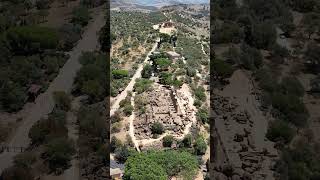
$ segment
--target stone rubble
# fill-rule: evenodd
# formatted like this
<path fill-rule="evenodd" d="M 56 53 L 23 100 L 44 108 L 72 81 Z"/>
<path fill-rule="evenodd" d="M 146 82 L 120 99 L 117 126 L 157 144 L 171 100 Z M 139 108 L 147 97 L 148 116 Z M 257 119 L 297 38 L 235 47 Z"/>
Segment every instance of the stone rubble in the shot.
<path fill-rule="evenodd" d="M 254 122 L 251 118 L 249 113 L 245 110 L 240 109 L 238 105 L 234 103 L 230 97 L 224 97 L 216 94 L 212 96 L 212 103 L 213 111 L 212 116 L 215 121 L 216 126 L 225 135 L 221 138 L 224 144 L 223 148 L 226 153 L 227 151 L 228 160 L 227 164 L 232 167 L 232 173 L 225 174 L 222 165 L 216 165 L 215 170 L 215 179 L 227 179 L 238 180 L 242 179 L 248 180 L 263 179 L 266 177 L 266 173 L 269 172 L 271 167 L 264 165 L 273 160 L 277 157 L 277 154 L 269 152 L 269 149 L 264 148 L 263 151 L 257 151 L 255 146 L 255 142 L 253 141 L 252 128 Z M 223 137 L 226 137 L 226 136 L 232 139 L 223 139 Z"/>

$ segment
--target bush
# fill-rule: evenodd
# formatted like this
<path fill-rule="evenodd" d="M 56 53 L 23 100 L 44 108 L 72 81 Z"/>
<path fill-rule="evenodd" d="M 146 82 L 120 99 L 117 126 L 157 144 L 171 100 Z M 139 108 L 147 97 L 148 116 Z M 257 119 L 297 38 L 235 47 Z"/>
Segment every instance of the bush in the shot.
<path fill-rule="evenodd" d="M 262 22 L 264 23 L 258 23 L 253 25 L 251 37 L 252 38 L 251 41 L 247 41 L 247 43 L 259 49 L 267 49 L 271 48 L 275 44 L 277 36 L 276 30 L 274 25 L 270 23 L 266 22 Z"/>
<path fill-rule="evenodd" d="M 121 163 L 127 162 L 126 161 L 129 156 L 130 156 L 131 152 L 129 148 L 125 145 L 121 146 L 115 150 L 115 159 Z"/>
<path fill-rule="evenodd" d="M 261 52 L 257 49 L 249 46 L 245 44 L 243 44 L 241 48 L 242 52 L 240 57 L 241 65 L 245 68 L 250 70 L 254 70 L 257 69 L 262 66 L 262 56 Z"/>
<path fill-rule="evenodd" d="M 197 112 L 196 114 L 197 120 L 204 124 L 209 122 L 209 118 L 208 111 L 207 109 L 200 108 Z"/>
<path fill-rule="evenodd" d="M 27 97 L 27 94 L 25 93 L 24 88 L 20 85 L 16 83 L 15 83 L 7 82 L 9 83 L 4 83 L 0 89 L 0 95 L 1 109 L 3 109 L 10 112 L 15 111 L 16 111 L 22 108 L 24 104 Z"/>
<path fill-rule="evenodd" d="M 121 140 L 120 140 L 114 136 L 112 136 L 110 144 L 110 150 L 112 153 L 115 152 L 116 149 L 121 147 L 122 145 L 122 144 Z"/>
<path fill-rule="evenodd" d="M 140 94 L 146 91 L 150 91 L 152 86 L 153 82 L 152 80 L 145 79 L 143 78 L 139 78 L 141 79 L 137 79 L 134 85 L 134 91 L 135 91 L 139 94 Z"/>
<path fill-rule="evenodd" d="M 224 22 L 220 28 L 216 30 L 215 30 L 213 38 L 213 43 L 217 44 L 224 43 L 239 43 L 243 36 L 243 33 L 241 29 L 238 24 L 231 22 Z"/>
<path fill-rule="evenodd" d="M 281 120 L 277 120 L 272 123 L 271 124 L 267 132 L 266 137 L 270 140 L 275 142 L 281 140 L 282 140 L 286 143 L 288 143 L 291 141 L 295 134 L 294 130 L 285 122 Z"/>
<path fill-rule="evenodd" d="M 206 99 L 205 89 L 201 86 L 198 87 L 194 89 L 194 94 L 196 98 L 197 99 L 201 101 L 205 101 Z"/>
<path fill-rule="evenodd" d="M 79 25 L 75 25 L 70 23 L 62 25 L 59 29 L 59 36 L 61 40 L 60 45 L 60 47 L 62 50 L 69 51 L 73 48 L 74 44 L 79 40 L 80 40 L 81 36 L 81 31 L 82 33 L 81 26 Z"/>
<path fill-rule="evenodd" d="M 121 122 L 117 122 L 113 124 L 112 123 L 111 132 L 112 133 L 117 133 L 121 131 L 122 126 Z"/>
<path fill-rule="evenodd" d="M 280 111 L 283 115 L 283 119 L 291 122 L 295 125 L 301 127 L 306 126 L 309 115 L 307 110 L 302 101 L 299 97 L 292 95 L 286 95 L 279 93 L 274 93 L 271 98 L 273 107 Z"/>
<path fill-rule="evenodd" d="M 147 79 L 151 77 L 152 73 L 152 66 L 150 64 L 146 64 L 143 68 L 142 73 L 141 71 L 142 77 L 143 78 L 147 78 Z"/>
<path fill-rule="evenodd" d="M 26 169 L 30 168 L 32 164 L 36 161 L 36 156 L 31 152 L 27 152 L 19 154 L 14 157 L 14 163 L 16 167 L 24 168 Z"/>
<path fill-rule="evenodd" d="M 34 176 L 31 171 L 32 170 L 20 167 L 17 167 L 13 166 L 3 170 L 2 175 L 1 173 L 1 178 L 4 180 L 34 180 Z"/>
<path fill-rule="evenodd" d="M 301 97 L 303 96 L 305 91 L 304 88 L 300 82 L 296 77 L 290 76 L 288 77 L 284 77 L 281 82 L 281 91 L 285 94 L 295 95 L 296 96 Z"/>
<path fill-rule="evenodd" d="M 70 161 L 72 156 L 75 152 L 74 146 L 74 142 L 68 139 L 64 138 L 57 138 L 59 139 L 54 139 L 47 144 L 46 146 L 45 153 L 47 157 L 47 160 L 49 164 L 49 166 L 52 171 L 56 171 L 59 168 L 65 169 L 70 165 Z"/>
<path fill-rule="evenodd" d="M 134 109 L 132 105 L 130 104 L 128 104 L 124 106 L 123 111 L 126 116 L 130 116 L 132 113 Z"/>
<path fill-rule="evenodd" d="M 163 124 L 159 122 L 156 122 L 152 124 L 151 127 L 152 134 L 160 134 L 164 133 L 164 128 Z"/>
<path fill-rule="evenodd" d="M 58 33 L 56 30 L 49 28 L 45 27 L 31 26 L 19 26 L 8 29 L 6 33 L 6 38 L 11 49 L 14 53 L 19 54 L 33 54 L 46 49 L 55 49 L 58 47 L 59 39 Z"/>
<path fill-rule="evenodd" d="M 65 111 L 69 111 L 71 107 L 71 100 L 70 96 L 63 91 L 55 91 L 53 94 L 53 99 L 54 97 L 55 104 L 57 108 Z"/>
<path fill-rule="evenodd" d="M 183 138 L 182 143 L 183 147 L 188 147 L 189 149 L 192 145 L 192 136 L 193 135 L 189 134 L 187 135 Z"/>
<path fill-rule="evenodd" d="M 210 65 L 213 70 L 213 74 L 218 76 L 222 78 L 226 78 L 230 77 L 233 73 L 234 70 L 233 69 L 231 65 L 227 63 L 222 60 L 216 59 L 214 59 L 212 63 L 211 61 L 211 65 Z"/>
<path fill-rule="evenodd" d="M 163 140 L 163 146 L 166 147 L 171 147 L 174 140 L 173 136 L 169 135 L 168 135 L 164 137 Z"/>
<path fill-rule="evenodd" d="M 129 74 L 127 70 L 113 70 L 112 73 L 113 77 L 117 79 L 122 79 L 120 78 L 128 77 Z"/>
<path fill-rule="evenodd" d="M 84 7 L 78 7 L 73 10 L 73 16 L 71 22 L 75 24 L 78 24 L 82 26 L 86 26 L 88 23 L 91 17 L 90 16 L 90 12 L 89 14 L 88 8 Z"/>
<path fill-rule="evenodd" d="M 206 153 L 207 145 L 204 139 L 202 138 L 204 137 L 200 137 L 198 138 L 197 138 L 194 144 L 195 153 L 198 155 L 204 155 Z"/>
<path fill-rule="evenodd" d="M 106 123 L 104 117 L 102 117 L 100 113 L 101 109 L 101 108 L 96 107 L 92 107 L 82 106 L 79 110 L 77 115 L 78 121 L 79 119 L 80 131 L 85 134 L 89 134 L 93 136 L 101 138 L 105 136 L 103 135 L 106 134 L 107 130 L 105 123 Z"/>

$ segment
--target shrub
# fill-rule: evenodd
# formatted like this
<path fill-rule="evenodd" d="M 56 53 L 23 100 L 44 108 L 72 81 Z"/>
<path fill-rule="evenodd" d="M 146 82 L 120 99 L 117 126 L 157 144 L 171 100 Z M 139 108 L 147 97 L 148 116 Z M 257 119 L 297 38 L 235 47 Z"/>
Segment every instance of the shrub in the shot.
<path fill-rule="evenodd" d="M 1 178 L 4 180 L 34 180 L 34 176 L 31 171 L 32 170 L 20 167 L 17 167 L 13 166 L 3 170 L 2 175 L 1 173 Z"/>
<path fill-rule="evenodd" d="M 117 133 L 121 131 L 122 126 L 121 122 L 117 122 L 113 124 L 112 123 L 111 132 L 112 133 Z"/>
<path fill-rule="evenodd" d="M 73 10 L 73 16 L 71 22 L 75 24 L 79 24 L 79 25 L 83 26 L 87 25 L 91 17 L 90 16 L 90 12 L 89 14 L 88 8 L 84 7 L 78 7 Z"/>
<path fill-rule="evenodd" d="M 209 119 L 208 110 L 203 108 L 200 108 L 197 112 L 196 114 L 197 120 L 204 124 L 210 122 L 208 121 Z"/>
<path fill-rule="evenodd" d="M 121 147 L 122 145 L 122 144 L 121 140 L 120 140 L 114 136 L 112 136 L 110 144 L 110 150 L 111 152 L 115 152 L 116 149 Z"/>
<path fill-rule="evenodd" d="M 153 134 L 160 134 L 164 133 L 164 128 L 163 124 L 159 122 L 156 122 L 151 125 L 151 130 Z"/>
<path fill-rule="evenodd" d="M 183 138 L 182 143 L 183 147 L 188 147 L 189 149 L 192 145 L 192 136 L 193 135 L 189 134 L 187 135 Z"/>
<path fill-rule="evenodd" d="M 121 146 L 115 150 L 115 159 L 119 161 L 121 163 L 122 163 L 126 162 L 127 158 L 130 156 L 130 152 L 131 153 L 129 148 L 126 145 L 122 145 L 124 146 Z"/>
<path fill-rule="evenodd" d="M 168 135 L 164 137 L 163 140 L 163 146 L 166 147 L 171 147 L 174 140 L 173 136 L 169 135 Z"/>
<path fill-rule="evenodd" d="M 207 147 L 207 145 L 203 137 L 198 137 L 200 138 L 197 138 L 194 144 L 195 153 L 198 155 L 204 155 L 206 151 Z"/>
<path fill-rule="evenodd" d="M 65 169 L 68 167 L 72 156 L 75 152 L 74 145 L 73 141 L 70 140 L 65 138 L 57 138 L 59 139 L 54 139 L 47 144 L 46 146 L 45 153 L 47 156 L 48 157 L 47 160 L 49 164 L 50 169 L 54 171 L 55 171 L 59 168 Z"/>
<path fill-rule="evenodd" d="M 215 58 L 211 64 L 211 68 L 213 69 L 213 73 L 222 78 L 226 78 L 230 77 L 233 73 L 233 69 L 231 65 L 227 63 L 222 60 L 216 59 Z"/>
<path fill-rule="evenodd" d="M 135 91 L 139 94 L 143 93 L 143 92 L 151 90 L 151 89 L 153 82 L 153 81 L 147 79 L 141 78 L 139 79 L 137 79 L 134 85 L 134 91 Z"/>
<path fill-rule="evenodd" d="M 243 44 L 241 48 L 242 52 L 240 57 L 241 65 L 245 68 L 250 70 L 254 70 L 257 69 L 262 66 L 262 56 L 261 52 L 257 49 L 249 46 L 245 44 Z"/>
<path fill-rule="evenodd" d="M 129 74 L 127 70 L 113 70 L 112 73 L 113 77 L 117 79 L 122 79 L 120 78 L 128 77 Z"/>
<path fill-rule="evenodd" d="M 46 49 L 56 49 L 58 45 L 59 41 L 59 37 L 57 31 L 53 29 L 45 27 L 31 26 L 19 26 L 8 29 L 6 33 L 6 38 L 11 49 L 14 53 L 19 54 L 30 54 L 45 50 Z"/>
<path fill-rule="evenodd" d="M 14 163 L 16 167 L 19 167 L 27 169 L 31 167 L 30 166 L 36 161 L 36 156 L 31 152 L 24 152 L 26 153 L 19 154 L 14 157 Z"/>
<path fill-rule="evenodd" d="M 132 105 L 130 104 L 128 104 L 124 106 L 123 111 L 126 116 L 130 116 L 132 113 L 134 109 Z"/>
<path fill-rule="evenodd" d="M 70 110 L 71 106 L 71 100 L 70 96 L 63 91 L 56 91 L 53 93 L 53 97 L 55 102 L 56 107 L 59 109 L 66 111 Z"/>
<path fill-rule="evenodd" d="M 267 132 L 266 137 L 270 140 L 276 142 L 274 141 L 282 140 L 286 143 L 288 143 L 291 141 L 295 134 L 294 130 L 285 122 L 281 120 L 277 120 L 272 123 L 271 124 Z"/>
<path fill-rule="evenodd" d="M 150 64 L 146 64 L 143 68 L 142 73 L 141 71 L 142 77 L 143 78 L 150 78 L 152 74 L 152 66 Z"/>

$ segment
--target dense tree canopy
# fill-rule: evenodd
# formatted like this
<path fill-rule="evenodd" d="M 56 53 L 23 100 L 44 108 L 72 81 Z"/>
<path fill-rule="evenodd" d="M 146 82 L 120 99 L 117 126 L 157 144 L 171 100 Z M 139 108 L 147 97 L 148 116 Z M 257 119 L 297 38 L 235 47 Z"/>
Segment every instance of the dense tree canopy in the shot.
<path fill-rule="evenodd" d="M 124 179 L 128 180 L 131 179 L 140 179 L 145 177 L 149 177 L 154 180 L 158 179 L 162 179 L 164 180 L 170 177 L 175 176 L 180 176 L 184 179 L 189 180 L 193 179 L 197 172 L 198 163 L 195 157 L 191 155 L 191 154 L 187 152 L 183 152 L 173 151 L 152 151 L 141 153 L 137 153 L 129 157 L 125 165 L 125 170 Z"/>

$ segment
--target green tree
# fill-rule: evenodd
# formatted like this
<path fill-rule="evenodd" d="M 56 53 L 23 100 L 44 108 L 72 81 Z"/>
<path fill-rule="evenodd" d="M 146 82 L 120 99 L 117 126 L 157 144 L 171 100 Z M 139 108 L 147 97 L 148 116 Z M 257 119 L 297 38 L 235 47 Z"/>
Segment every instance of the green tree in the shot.
<path fill-rule="evenodd" d="M 124 179 L 142 179 L 146 177 L 153 180 L 160 179 L 164 180 L 174 176 L 182 177 L 183 179 L 190 180 L 194 179 L 194 178 L 197 173 L 198 167 L 198 163 L 195 157 L 190 154 L 191 153 L 181 151 L 183 152 L 168 150 L 170 151 L 151 151 L 140 153 L 136 153 L 130 156 L 126 162 L 125 166 L 125 170 Z"/>

